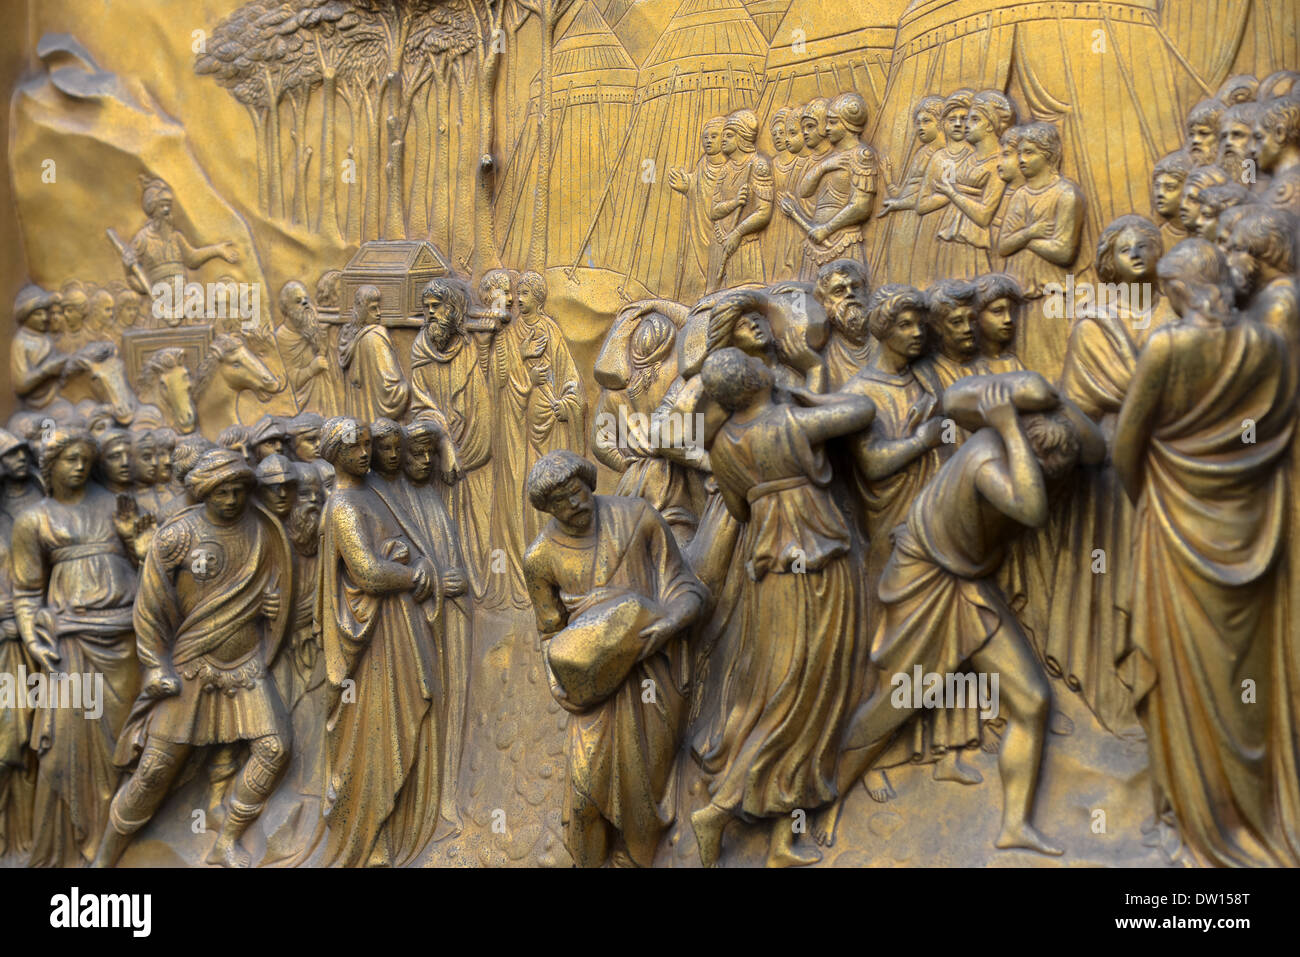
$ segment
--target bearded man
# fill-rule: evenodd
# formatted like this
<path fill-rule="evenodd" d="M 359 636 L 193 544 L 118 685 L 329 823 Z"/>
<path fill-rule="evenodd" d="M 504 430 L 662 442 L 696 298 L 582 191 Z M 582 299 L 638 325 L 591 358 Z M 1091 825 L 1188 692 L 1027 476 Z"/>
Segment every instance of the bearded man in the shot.
<path fill-rule="evenodd" d="M 866 267 L 855 260 L 839 259 L 822 266 L 817 275 L 813 293 L 815 299 L 825 310 L 829 323 L 829 339 L 821 352 L 826 364 L 829 390 L 838 390 L 869 362 L 874 351 L 874 341 L 868 334 L 868 300 L 870 293 L 869 279 Z"/>
<path fill-rule="evenodd" d="M 279 305 L 282 321 L 275 334 L 296 404 L 300 411 L 311 410 L 326 418 L 340 413 L 340 383 L 336 366 L 329 352 L 327 331 L 319 322 L 317 312 L 303 283 L 293 279 L 280 290 Z"/>

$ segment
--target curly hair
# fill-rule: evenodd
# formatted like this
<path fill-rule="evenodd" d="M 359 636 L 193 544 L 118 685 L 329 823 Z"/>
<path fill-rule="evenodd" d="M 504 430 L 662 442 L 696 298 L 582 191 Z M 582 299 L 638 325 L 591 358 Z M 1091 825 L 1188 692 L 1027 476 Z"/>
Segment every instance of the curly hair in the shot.
<path fill-rule="evenodd" d="M 1195 164 L 1190 155 L 1185 150 L 1179 149 L 1165 155 L 1153 166 L 1152 179 L 1162 175 L 1172 176 L 1184 182 L 1189 173 L 1195 168 Z"/>
<path fill-rule="evenodd" d="M 723 408 L 732 411 L 742 407 L 757 392 L 763 388 L 765 368 L 735 347 L 728 347 L 711 354 L 705 360 L 701 372 L 704 391 Z"/>
<path fill-rule="evenodd" d="M 1221 101 L 1212 98 L 1200 101 L 1188 112 L 1185 127 L 1189 132 L 1194 126 L 1203 125 L 1217 131 L 1220 119 L 1226 107 Z"/>
<path fill-rule="evenodd" d="M 1028 142 L 1033 144 L 1045 153 L 1050 166 L 1059 170 L 1062 154 L 1062 142 L 1059 130 L 1052 123 L 1044 122 L 1034 122 L 1020 127 L 1021 133 L 1021 142 Z"/>
<path fill-rule="evenodd" d="M 927 309 L 933 322 L 940 320 L 945 314 L 958 307 L 977 304 L 977 287 L 970 281 L 962 279 L 943 279 L 936 282 L 926 290 Z"/>
<path fill-rule="evenodd" d="M 1117 218 L 1105 227 L 1098 241 L 1095 263 L 1099 279 L 1103 282 L 1109 283 L 1118 281 L 1114 259 L 1115 247 L 1121 235 L 1128 230 L 1135 230 L 1154 243 L 1157 251 L 1157 260 L 1163 252 L 1163 245 L 1159 228 L 1148 218 L 1135 214 L 1126 214 Z"/>
<path fill-rule="evenodd" d="M 576 476 L 594 493 L 597 480 L 597 468 L 595 464 L 570 450 L 560 449 L 548 453 L 536 462 L 530 470 L 526 482 L 529 500 L 535 509 L 543 512 L 548 499 L 556 490 Z"/>
<path fill-rule="evenodd" d="M 1231 322 L 1233 297 L 1226 262 L 1221 252 L 1214 244 L 1199 238 L 1189 238 L 1180 242 L 1157 263 L 1157 274 L 1162 283 L 1176 282 L 1183 286 L 1193 310 L 1225 322 Z"/>
<path fill-rule="evenodd" d="M 1082 443 L 1079 435 L 1067 418 L 1059 411 L 1022 414 L 1020 420 L 1027 441 L 1038 461 L 1045 478 L 1049 480 L 1058 478 L 1070 471 L 1078 462 L 1081 452 Z"/>
<path fill-rule="evenodd" d="M 981 310 L 999 299 L 1007 299 L 1018 305 L 1024 302 L 1024 296 L 1020 284 L 1012 275 L 1005 273 L 987 273 L 975 277 L 972 281 L 976 290 L 976 307 Z"/>
<path fill-rule="evenodd" d="M 1291 144 L 1300 144 L 1300 93 L 1292 93 L 1275 99 L 1268 103 L 1258 120 L 1259 124 L 1266 129 L 1282 131 L 1284 142 Z"/>
<path fill-rule="evenodd" d="M 892 331 L 899 317 L 907 310 L 917 311 L 925 321 L 928 307 L 926 296 L 923 292 L 905 284 L 892 283 L 883 285 L 873 292 L 868 302 L 868 329 L 876 340 L 884 340 Z"/>
<path fill-rule="evenodd" d="M 1263 205 L 1246 206 L 1233 231 L 1233 236 L 1252 257 L 1286 274 L 1294 273 L 1295 262 L 1294 219 L 1283 210 Z"/>
<path fill-rule="evenodd" d="M 52 473 L 54 465 L 67 450 L 77 445 L 82 445 L 87 449 L 93 466 L 98 456 L 98 451 L 95 441 L 90 433 L 80 428 L 71 428 L 64 427 L 55 429 L 39 442 L 38 449 L 38 467 L 42 486 L 46 495 L 53 495 Z"/>

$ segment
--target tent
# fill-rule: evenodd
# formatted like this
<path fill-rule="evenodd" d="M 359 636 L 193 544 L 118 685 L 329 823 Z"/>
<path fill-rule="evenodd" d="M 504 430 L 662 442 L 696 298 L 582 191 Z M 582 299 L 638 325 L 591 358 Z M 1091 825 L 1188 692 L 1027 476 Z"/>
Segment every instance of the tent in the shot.
<path fill-rule="evenodd" d="M 651 48 L 661 35 L 680 4 L 680 0 L 609 0 L 602 9 L 603 16 L 638 66 L 643 64 Z"/>
<path fill-rule="evenodd" d="M 1078 266 L 1090 263 L 1098 232 L 1119 214 L 1150 211 L 1150 169 L 1159 158 L 1182 144 L 1182 117 L 1171 95 L 1187 73 L 1160 34 L 1155 0 L 1109 0 L 1103 3 L 1034 2 L 1010 4 L 996 0 L 912 0 L 899 23 L 883 107 L 870 141 L 902 171 L 913 140 L 911 110 L 927 94 L 946 94 L 960 88 L 1003 90 L 1018 106 L 1021 122 L 1038 120 L 1056 123 L 1063 140 L 1062 174 L 1079 184 L 1086 199 L 1086 218 Z"/>
<path fill-rule="evenodd" d="M 756 25 L 768 41 L 772 40 L 790 5 L 791 0 L 744 0 L 744 4 L 754 21 Z"/>
<path fill-rule="evenodd" d="M 840 0 L 793 0 L 773 37 L 766 64 L 765 87 L 758 112 L 765 130 L 772 113 L 782 107 L 801 104 L 816 97 L 832 97 L 838 93 L 853 90 L 864 97 L 873 115 L 879 110 L 888 75 L 898 20 L 909 0 L 867 0 L 853 5 L 851 17 Z"/>
<path fill-rule="evenodd" d="M 549 223 L 547 263 L 571 263 L 581 255 L 583 234 L 591 220 L 630 118 L 637 79 L 636 65 L 591 0 L 582 0 L 553 49 L 551 113 L 552 133 L 552 158 L 549 188 L 552 207 Z M 519 143 L 508 164 L 499 189 L 496 212 L 505 262 L 523 264 L 527 259 L 537 181 L 536 154 L 539 80 L 535 80 Z M 605 244 L 603 234 L 592 237 L 593 246 Z"/>
<path fill-rule="evenodd" d="M 1162 36 L 1186 68 L 1186 75 L 1179 88 L 1184 113 L 1199 100 L 1212 95 L 1229 76 L 1246 73 L 1262 78 L 1278 70 L 1300 68 L 1300 4 L 1272 0 L 1199 0 L 1194 4 L 1169 0 L 1161 0 L 1159 15 Z"/>
<path fill-rule="evenodd" d="M 768 43 L 739 0 L 684 0 L 643 63 L 628 132 L 616 150 L 617 161 L 588 229 L 593 238 L 608 237 L 590 248 L 594 263 L 641 282 L 655 296 L 677 298 L 685 240 L 685 199 L 668 186 L 668 171 L 675 167 L 693 168 L 700 157 L 699 134 L 705 119 L 741 108 L 753 108 L 758 99 Z"/>

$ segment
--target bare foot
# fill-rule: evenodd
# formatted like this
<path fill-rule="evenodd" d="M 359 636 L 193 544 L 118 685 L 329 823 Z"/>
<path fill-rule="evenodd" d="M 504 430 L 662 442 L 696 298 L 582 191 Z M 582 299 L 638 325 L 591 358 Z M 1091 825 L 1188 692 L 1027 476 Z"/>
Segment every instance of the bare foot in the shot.
<path fill-rule="evenodd" d="M 817 845 L 828 847 L 833 846 L 844 798 L 840 798 L 832 802 L 817 813 L 814 817 L 811 836 Z"/>
<path fill-rule="evenodd" d="M 1064 852 L 1064 848 L 1051 842 L 1031 824 L 1024 822 L 1018 825 L 1006 824 L 995 842 L 995 846 L 1002 849 L 1019 848 L 1027 849 L 1051 856 L 1061 856 Z"/>
<path fill-rule="evenodd" d="M 864 777 L 864 785 L 869 795 L 873 801 L 883 804 L 896 797 L 896 793 L 884 771 L 872 769 Z"/>
<path fill-rule="evenodd" d="M 1052 734 L 1063 736 L 1071 735 L 1075 730 L 1075 724 L 1067 715 L 1062 712 L 1054 709 L 1049 720 L 1049 729 Z"/>
<path fill-rule="evenodd" d="M 720 855 L 723 833 L 730 816 L 712 803 L 692 813 L 691 820 L 700 854 L 701 862 L 704 867 L 715 867 Z"/>
<path fill-rule="evenodd" d="M 207 858 L 207 862 L 217 864 L 229 868 L 246 868 L 251 867 L 252 861 L 251 855 L 246 851 L 232 838 L 221 836 L 218 840 L 212 851 Z"/>
<path fill-rule="evenodd" d="M 982 774 L 976 769 L 963 764 L 961 760 L 961 752 L 957 749 L 948 750 L 934 767 L 933 778 L 939 781 L 950 781 L 965 785 L 975 785 L 983 782 Z"/>

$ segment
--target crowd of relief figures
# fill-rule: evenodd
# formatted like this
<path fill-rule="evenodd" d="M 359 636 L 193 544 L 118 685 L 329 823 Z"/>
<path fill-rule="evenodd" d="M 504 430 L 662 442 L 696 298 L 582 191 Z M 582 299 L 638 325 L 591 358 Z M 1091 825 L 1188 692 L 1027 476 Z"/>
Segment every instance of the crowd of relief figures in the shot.
<path fill-rule="evenodd" d="M 252 119 L 257 178 L 234 218 L 188 165 L 145 157 L 103 220 L 77 221 L 112 270 L 48 268 L 60 245 L 23 215 L 32 278 L 15 300 L 9 374 L 17 397 L 0 438 L 0 861 L 17 866 L 800 865 L 1047 863 L 1267 866 L 1300 864 L 1300 542 L 1300 289 L 1300 88 L 1295 13 L 1229 0 L 1205 5 L 1223 38 L 1156 0 L 1071 4 L 917 0 L 828 12 L 810 1 L 677 0 L 655 29 L 653 3 L 383 3 L 259 1 L 232 8 L 188 67 Z M 139 89 L 100 69 L 76 39 L 48 34 L 37 49 L 49 72 L 15 96 L 14 177 L 19 210 L 45 210 L 20 171 L 29 141 L 56 153 L 58 109 L 153 109 Z M 517 39 L 539 29 L 540 70 L 522 118 L 498 94 L 525 70 Z"/>

